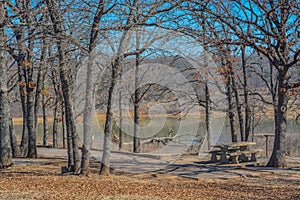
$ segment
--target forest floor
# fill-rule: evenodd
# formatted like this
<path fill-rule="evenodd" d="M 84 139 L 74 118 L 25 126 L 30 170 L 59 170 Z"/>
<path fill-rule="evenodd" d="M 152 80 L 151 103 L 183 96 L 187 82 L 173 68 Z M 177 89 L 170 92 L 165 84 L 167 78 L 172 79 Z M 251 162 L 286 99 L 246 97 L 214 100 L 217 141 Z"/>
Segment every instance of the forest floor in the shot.
<path fill-rule="evenodd" d="M 39 159 L 23 159 L 25 158 L 14 159 L 14 165 L 7 169 L 0 170 L 0 199 L 152 199 L 267 199 L 300 199 L 300 158 L 288 158 L 289 168 L 277 169 L 251 165 L 247 166 L 243 165 L 239 166 L 214 164 L 201 160 L 195 156 L 183 156 L 177 159 L 168 165 L 161 166 L 161 169 L 136 171 L 138 167 L 147 169 L 154 158 L 146 158 L 140 156 L 143 161 L 140 166 L 137 166 L 138 160 L 135 163 L 129 162 L 125 165 L 117 165 L 117 161 L 124 162 L 129 159 L 124 154 L 117 156 L 112 155 L 112 162 L 115 163 L 116 168 L 113 175 L 107 176 L 99 176 L 98 173 L 100 163 L 95 160 L 92 163 L 92 172 L 88 177 L 84 176 L 78 176 L 67 174 L 61 174 L 61 168 L 67 164 L 65 155 L 67 150 L 52 151 L 49 149 L 38 148 L 39 155 Z M 129 167 L 136 166 L 131 172 L 121 167 Z M 262 158 L 260 161 L 261 165 L 266 160 Z M 154 160 L 152 165 L 156 166 Z M 162 162 L 158 162 L 160 166 Z"/>

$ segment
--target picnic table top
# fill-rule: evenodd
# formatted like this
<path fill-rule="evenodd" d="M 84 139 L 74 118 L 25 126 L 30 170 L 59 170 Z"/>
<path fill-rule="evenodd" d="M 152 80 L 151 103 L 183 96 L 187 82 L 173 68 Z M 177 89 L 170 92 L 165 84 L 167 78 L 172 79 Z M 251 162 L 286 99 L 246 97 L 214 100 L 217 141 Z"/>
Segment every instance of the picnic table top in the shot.
<path fill-rule="evenodd" d="M 266 136 L 264 137 L 269 136 L 275 136 L 275 134 L 269 133 L 261 133 L 253 135 L 257 137 L 261 137 Z"/>
<path fill-rule="evenodd" d="M 214 147 L 221 148 L 229 148 L 236 147 L 251 146 L 256 145 L 256 142 L 236 142 L 227 144 L 214 145 Z"/>

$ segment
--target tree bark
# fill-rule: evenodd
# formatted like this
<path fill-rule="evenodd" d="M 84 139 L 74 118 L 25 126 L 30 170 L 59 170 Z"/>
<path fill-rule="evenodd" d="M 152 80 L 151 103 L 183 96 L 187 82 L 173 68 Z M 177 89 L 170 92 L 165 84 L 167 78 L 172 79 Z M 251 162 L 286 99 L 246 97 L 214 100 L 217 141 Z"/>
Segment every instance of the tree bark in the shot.
<path fill-rule="evenodd" d="M 22 157 L 26 157 L 28 153 L 28 144 L 29 140 L 28 139 L 27 120 L 27 101 L 26 96 L 27 94 L 26 89 L 26 85 L 24 85 L 25 81 L 25 80 L 22 68 L 21 63 L 25 58 L 21 51 L 17 57 L 18 69 L 18 77 L 19 87 L 20 97 L 22 109 L 22 116 L 23 120 L 22 127 L 22 131 L 21 150 L 21 155 Z M 18 44 L 20 49 L 22 49 L 21 45 L 19 44 Z"/>
<path fill-rule="evenodd" d="M 279 70 L 278 82 L 278 86 L 277 95 L 278 93 L 277 102 L 278 100 L 277 105 L 274 109 L 275 121 L 275 138 L 274 145 L 271 157 L 267 165 L 267 166 L 278 167 L 286 167 L 287 165 L 286 159 L 287 145 L 286 133 L 287 121 L 287 111 L 288 95 L 287 90 L 285 86 L 287 82 L 287 71 L 283 70 Z"/>
<path fill-rule="evenodd" d="M 104 138 L 103 153 L 100 171 L 100 175 L 109 175 L 110 173 L 110 158 L 112 130 L 112 121 L 113 117 L 112 108 L 112 101 L 115 84 L 116 84 L 117 76 L 118 69 L 120 65 L 120 61 L 118 57 L 115 62 L 112 66 L 112 72 L 109 89 L 107 105 L 106 118 L 104 130 Z"/>
<path fill-rule="evenodd" d="M 89 57 L 89 63 L 88 63 L 86 75 L 87 75 L 86 80 L 85 106 L 84 110 L 83 121 L 83 140 L 82 153 L 81 170 L 81 174 L 86 175 L 89 173 L 90 169 L 90 151 L 92 138 L 92 134 L 94 114 L 94 105 L 95 107 L 94 98 L 94 79 L 93 77 L 94 69 L 92 61 L 93 57 L 91 54 Z"/>
<path fill-rule="evenodd" d="M 35 109 L 35 95 L 36 83 L 34 83 L 33 77 L 34 69 L 32 59 L 32 50 L 34 46 L 33 39 L 29 39 L 27 43 L 28 43 L 28 45 L 26 49 L 22 49 L 22 52 L 27 52 L 27 64 L 22 64 L 23 69 L 25 77 L 26 86 L 27 98 L 27 119 L 28 141 L 29 139 L 28 146 L 28 150 L 27 157 L 30 158 L 37 158 L 36 139 L 36 130 Z M 29 37 L 33 36 L 34 32 L 34 30 L 32 26 L 30 26 L 30 17 L 32 16 L 28 16 L 28 12 L 26 12 L 25 17 L 24 16 L 25 21 L 28 25 L 28 35 Z M 25 10 L 28 11 L 30 8 L 30 1 L 23 5 Z"/>
<path fill-rule="evenodd" d="M 20 94 L 21 103 L 22 107 L 22 117 L 23 121 L 22 126 L 22 137 L 20 149 L 21 149 L 21 156 L 24 157 L 27 155 L 28 151 L 28 139 L 27 122 L 26 124 L 27 118 L 26 101 L 26 99 L 23 93 L 24 89 L 23 86 L 19 86 Z"/>
<path fill-rule="evenodd" d="M 42 84 L 45 91 L 44 92 L 42 98 L 42 105 L 43 121 L 43 145 L 48 145 L 48 121 L 47 104 L 47 100 L 48 90 L 47 92 L 45 83 L 46 75 L 46 70 L 44 70 L 42 77 Z"/>
<path fill-rule="evenodd" d="M 207 81 L 205 84 L 205 97 L 206 95 L 205 100 L 206 98 L 205 103 L 205 111 L 206 115 L 205 116 L 206 128 L 207 136 L 206 134 L 207 139 L 208 149 L 209 151 L 211 148 L 212 141 L 211 132 L 211 102 L 210 93 Z"/>
<path fill-rule="evenodd" d="M 9 103 L 7 87 L 7 80 L 6 57 L 6 52 L 3 48 L 5 44 L 4 33 L 5 20 L 4 17 L 0 16 L 0 169 L 8 167 L 12 165 L 12 152 L 10 136 L 9 125 Z M 1 10 L 4 10 L 4 2 L 0 2 Z"/>
<path fill-rule="evenodd" d="M 63 144 L 63 148 L 65 149 L 67 145 L 66 144 L 67 140 L 65 120 L 65 114 L 64 103 L 63 98 L 60 97 L 61 101 L 61 118 L 62 132 Z"/>
<path fill-rule="evenodd" d="M 18 144 L 17 138 L 15 133 L 14 128 L 13 122 L 11 116 L 9 119 L 9 125 L 10 137 L 12 150 L 12 154 L 13 158 L 16 158 L 21 156 L 20 148 Z"/>
<path fill-rule="evenodd" d="M 66 75 L 66 71 L 64 70 L 64 66 L 62 66 L 61 71 L 62 87 L 65 88 L 63 91 L 66 113 L 66 124 L 68 137 L 69 141 L 68 143 L 72 144 L 72 147 L 71 147 L 73 155 L 74 167 L 74 173 L 77 174 L 80 172 L 80 159 L 78 145 L 78 136 L 76 128 L 74 115 L 73 108 L 73 101 L 71 95 L 72 95 L 70 89 L 69 80 L 65 77 Z"/>
<path fill-rule="evenodd" d="M 136 32 L 136 51 L 137 51 L 135 59 L 135 81 L 134 104 L 134 129 L 133 148 L 133 152 L 138 153 L 141 151 L 140 142 L 140 124 L 139 126 L 140 119 L 139 115 L 140 99 L 140 90 L 139 85 L 140 83 L 139 78 L 139 74 L 140 56 L 140 52 L 139 54 L 140 46 L 140 34 L 138 30 Z"/>
<path fill-rule="evenodd" d="M 53 148 L 58 148 L 58 113 L 59 101 L 59 97 L 57 92 L 55 99 L 55 103 L 53 113 L 53 128 L 52 126 L 53 130 Z"/>
<path fill-rule="evenodd" d="M 233 103 L 232 86 L 231 81 L 232 83 L 232 79 L 230 73 L 231 72 L 227 72 L 226 88 L 227 90 L 226 92 L 228 104 L 228 113 L 230 122 L 231 138 L 232 142 L 237 142 L 237 135 L 235 131 L 235 117 Z"/>
<path fill-rule="evenodd" d="M 9 112 L 8 114 L 9 109 L 8 107 L 9 105 L 7 92 L 7 88 L 6 83 L 7 85 L 6 68 L 6 63 L 4 60 L 5 52 L 4 54 L 2 49 L 0 57 L 1 55 L 0 81 L 0 132 L 0 169 L 8 167 L 12 165 L 12 152 L 10 136 L 9 125 Z"/>
<path fill-rule="evenodd" d="M 37 77 L 36 90 L 35 96 L 34 111 L 34 115 L 35 125 L 36 131 L 38 128 L 38 113 L 39 113 L 41 97 L 42 85 L 44 85 L 44 78 L 46 73 L 47 73 L 45 64 L 46 54 L 46 49 L 47 45 L 46 42 L 46 38 L 43 38 L 43 41 L 42 52 L 38 69 Z M 45 36 L 46 35 L 46 31 L 44 31 Z M 44 146 L 45 144 L 43 140 Z M 45 126 L 44 129 L 45 131 Z M 47 141 L 46 143 L 48 143 Z"/>
<path fill-rule="evenodd" d="M 245 135 L 245 141 L 248 141 L 249 139 L 250 134 L 251 130 L 251 109 L 249 103 L 249 99 L 248 84 L 247 67 L 247 65 L 245 55 L 245 47 L 243 46 L 241 50 L 242 50 L 242 62 L 243 80 L 243 85 L 244 99 L 244 103 L 245 121 L 245 127 L 244 131 Z"/>
<path fill-rule="evenodd" d="M 123 124 L 123 119 L 122 104 L 122 92 L 120 89 L 119 96 L 119 150 L 122 150 L 123 146 L 123 130 L 122 132 Z M 122 72 L 121 73 L 122 75 Z"/>
<path fill-rule="evenodd" d="M 47 102 L 46 95 L 43 95 L 43 103 L 42 107 L 43 113 L 43 145 L 46 145 L 44 146 L 48 145 L 48 119 L 47 106 Z"/>
<path fill-rule="evenodd" d="M 235 74 L 231 66 L 230 70 L 231 72 L 232 86 L 235 98 L 235 102 L 237 111 L 239 125 L 241 141 L 245 141 L 244 128 L 244 122 L 243 118 L 242 109 L 240 102 L 239 93 L 236 83 L 235 78 Z"/>
<path fill-rule="evenodd" d="M 26 88 L 27 94 L 27 121 L 28 139 L 28 150 L 27 157 L 30 158 L 37 158 L 36 139 L 35 118 L 33 117 L 35 116 L 34 111 L 34 88 L 29 84 L 32 83 L 32 78 L 31 80 L 32 75 L 30 75 L 30 78 Z"/>

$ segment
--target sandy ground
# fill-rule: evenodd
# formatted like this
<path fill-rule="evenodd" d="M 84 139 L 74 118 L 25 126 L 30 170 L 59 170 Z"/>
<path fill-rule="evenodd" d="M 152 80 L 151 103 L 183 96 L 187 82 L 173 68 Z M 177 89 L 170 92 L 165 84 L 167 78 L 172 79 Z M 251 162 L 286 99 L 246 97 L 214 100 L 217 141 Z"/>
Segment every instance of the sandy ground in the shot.
<path fill-rule="evenodd" d="M 122 168 L 118 168 L 115 174 L 107 177 L 98 175 L 99 166 L 99 162 L 95 161 L 92 164 L 92 172 L 90 176 L 86 177 L 65 174 L 61 174 L 61 167 L 66 165 L 66 160 L 64 156 L 59 154 L 50 157 L 42 154 L 43 150 L 39 149 L 41 157 L 35 160 L 25 159 L 15 159 L 13 167 L 6 169 L 0 170 L 0 199 L 300 199 L 300 158 L 289 158 L 289 168 L 281 169 L 277 169 L 253 166 L 254 167 L 223 165 L 213 164 L 201 161 L 196 157 L 185 156 L 166 166 L 159 170 L 147 171 L 140 173 L 129 173 L 128 170 L 123 171 Z M 123 165 L 127 168 L 131 165 Z M 149 160 L 147 162 L 149 166 Z"/>

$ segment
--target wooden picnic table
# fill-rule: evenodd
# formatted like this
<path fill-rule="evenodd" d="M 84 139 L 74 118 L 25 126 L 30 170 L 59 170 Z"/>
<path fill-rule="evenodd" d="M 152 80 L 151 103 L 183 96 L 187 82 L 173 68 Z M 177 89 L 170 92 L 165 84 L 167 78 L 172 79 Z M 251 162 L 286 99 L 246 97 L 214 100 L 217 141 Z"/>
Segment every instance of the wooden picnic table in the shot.
<path fill-rule="evenodd" d="M 256 161 L 256 152 L 259 150 L 249 151 L 249 147 L 254 146 L 257 144 L 254 142 L 237 142 L 233 143 L 216 145 L 212 146 L 218 149 L 210 151 L 211 155 L 211 161 L 214 162 L 220 161 L 222 163 L 229 163 L 231 159 L 232 163 L 236 164 L 240 163 L 238 161 L 239 159 L 243 161 L 248 161 L 248 156 L 247 158 L 246 154 L 251 154 L 251 161 Z M 217 155 L 220 155 L 220 160 L 217 159 Z M 226 157 L 229 156 L 229 159 Z"/>

